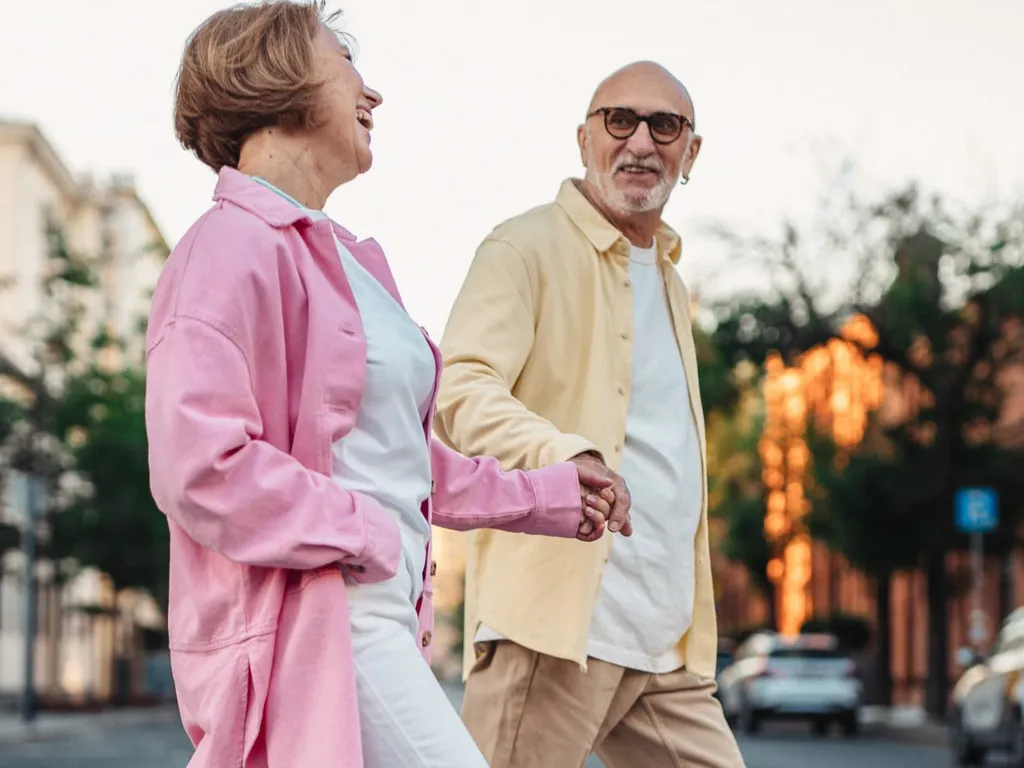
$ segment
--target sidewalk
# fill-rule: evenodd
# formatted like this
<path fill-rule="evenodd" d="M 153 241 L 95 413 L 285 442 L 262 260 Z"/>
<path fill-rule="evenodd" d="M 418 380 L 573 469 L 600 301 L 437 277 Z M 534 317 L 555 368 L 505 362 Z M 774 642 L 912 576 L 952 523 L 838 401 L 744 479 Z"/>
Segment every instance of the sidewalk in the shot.
<path fill-rule="evenodd" d="M 865 707 L 860 714 L 864 734 L 922 746 L 948 746 L 948 730 L 943 723 L 929 720 L 921 708 L 896 707 L 889 709 L 882 707 Z"/>
<path fill-rule="evenodd" d="M 17 713 L 0 713 L 0 746 L 36 741 L 42 741 L 82 736 L 104 727 L 136 726 L 154 723 L 175 722 L 179 719 L 177 708 L 172 705 L 154 707 L 115 709 L 98 712 L 76 713 L 55 713 L 41 712 L 31 724 L 24 724 Z"/>
<path fill-rule="evenodd" d="M 179 713 L 173 705 L 155 707 L 115 709 L 100 712 L 78 713 L 40 713 L 32 724 L 24 725 L 16 713 L 0 713 L 0 746 L 20 743 L 78 737 L 89 734 L 100 728 L 141 726 L 151 724 L 179 722 Z M 877 738 L 902 743 L 924 746 L 943 746 L 948 744 L 948 732 L 942 724 L 929 721 L 919 712 L 878 708 L 866 708 L 862 714 L 863 735 L 868 738 Z M 460 680 L 442 681 L 442 686 L 457 709 L 461 704 L 463 690 Z"/>
<path fill-rule="evenodd" d="M 898 727 L 887 725 L 866 726 L 864 730 L 865 735 L 900 743 L 911 744 L 917 746 L 946 746 L 950 745 L 949 733 L 946 727 L 940 723 L 934 722 L 929 722 L 916 726 L 902 726 Z"/>

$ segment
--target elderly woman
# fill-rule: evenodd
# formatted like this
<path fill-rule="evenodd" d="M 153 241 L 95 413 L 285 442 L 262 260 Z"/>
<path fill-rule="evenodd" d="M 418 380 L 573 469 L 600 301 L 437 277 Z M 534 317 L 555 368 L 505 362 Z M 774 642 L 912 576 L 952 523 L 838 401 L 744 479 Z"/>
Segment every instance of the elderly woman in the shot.
<path fill-rule="evenodd" d="M 430 523 L 460 530 L 488 526 L 509 531 L 596 540 L 610 519 L 628 528 L 628 497 L 616 498 L 607 478 L 569 462 L 531 472 L 501 471 L 493 459 L 466 459 L 429 436 L 441 358 L 433 344 L 405 312 L 386 259 L 375 241 L 357 239 L 321 212 L 330 193 L 371 166 L 370 133 L 381 96 L 366 86 L 320 3 L 274 1 L 236 7 L 213 15 L 188 40 L 177 83 L 174 125 L 180 142 L 219 175 L 213 204 L 173 250 L 156 291 L 149 326 L 147 415 L 153 495 L 169 521 L 171 538 L 169 631 L 176 690 L 185 728 L 197 750 L 190 766 L 299 768 L 420 767 L 483 768 L 485 764 L 425 661 L 432 639 Z"/>

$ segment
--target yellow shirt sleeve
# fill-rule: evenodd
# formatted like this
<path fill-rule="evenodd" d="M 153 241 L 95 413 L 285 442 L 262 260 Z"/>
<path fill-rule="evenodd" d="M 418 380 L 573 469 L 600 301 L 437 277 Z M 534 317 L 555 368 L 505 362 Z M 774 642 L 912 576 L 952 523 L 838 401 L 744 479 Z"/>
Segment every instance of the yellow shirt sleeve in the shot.
<path fill-rule="evenodd" d="M 515 385 L 535 343 L 535 288 L 543 283 L 544 275 L 530 268 L 522 254 L 508 242 L 489 238 L 479 247 L 449 318 L 441 345 L 444 361 L 434 427 L 440 440 L 467 456 L 489 455 L 498 459 L 504 468 L 531 469 L 556 463 L 598 448 L 581 436 L 560 431 L 551 421 L 531 411 L 514 395 Z"/>

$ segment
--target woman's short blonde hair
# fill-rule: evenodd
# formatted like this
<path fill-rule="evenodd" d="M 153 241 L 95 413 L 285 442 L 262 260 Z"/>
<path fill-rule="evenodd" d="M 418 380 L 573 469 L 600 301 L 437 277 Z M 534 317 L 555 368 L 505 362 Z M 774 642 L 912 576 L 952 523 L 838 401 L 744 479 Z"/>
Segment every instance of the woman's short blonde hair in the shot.
<path fill-rule="evenodd" d="M 180 143 L 214 171 L 237 166 L 244 139 L 262 128 L 277 126 L 292 132 L 315 128 L 321 85 L 314 75 L 314 43 L 322 25 L 331 28 L 341 12 L 326 13 L 324 0 L 264 0 L 255 4 L 240 4 L 216 13 L 201 24 L 188 39 L 176 80 L 174 116 L 175 134 Z"/>

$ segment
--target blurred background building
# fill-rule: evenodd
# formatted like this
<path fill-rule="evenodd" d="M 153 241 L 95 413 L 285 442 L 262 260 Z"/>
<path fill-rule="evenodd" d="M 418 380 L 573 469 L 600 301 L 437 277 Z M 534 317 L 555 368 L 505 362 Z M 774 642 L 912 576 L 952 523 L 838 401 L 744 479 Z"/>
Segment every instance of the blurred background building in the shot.
<path fill-rule="evenodd" d="M 26 323 L 47 313 L 46 299 L 39 287 L 50 264 L 51 233 L 61 231 L 70 250 L 90 257 L 101 258 L 96 289 L 83 293 L 88 315 L 82 320 L 82 345 L 101 327 L 128 342 L 125 354 L 138 357 L 144 344 L 140 322 L 148 312 L 149 298 L 167 251 L 167 244 L 128 174 L 100 180 L 72 173 L 37 126 L 27 122 L 0 122 L 0 346 L 9 359 L 27 371 L 35 365 L 24 328 Z M 160 628 L 164 620 L 152 599 L 138 593 L 115 594 L 107 577 L 89 568 L 63 584 L 54 563 L 41 559 L 38 565 L 38 627 L 35 658 L 35 685 L 40 698 L 103 699 L 111 697 L 118 674 L 125 679 L 119 685 L 140 690 L 146 685 L 142 653 L 130 655 L 130 669 L 119 669 L 114 660 L 132 649 L 138 627 Z M 25 621 L 24 556 L 18 549 L 0 550 L 0 701 L 13 701 L 20 694 L 24 676 Z M 0 504 L 0 522 L 20 529 L 25 525 L 28 500 L 26 477 L 14 471 L 5 477 Z M 0 371 L 0 393 L 18 399 L 18 387 Z M 106 364 L 118 366 L 118 359 L 108 359 Z"/>

